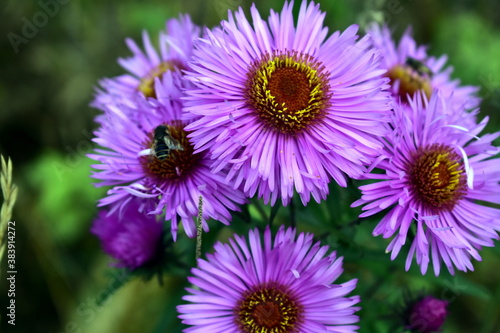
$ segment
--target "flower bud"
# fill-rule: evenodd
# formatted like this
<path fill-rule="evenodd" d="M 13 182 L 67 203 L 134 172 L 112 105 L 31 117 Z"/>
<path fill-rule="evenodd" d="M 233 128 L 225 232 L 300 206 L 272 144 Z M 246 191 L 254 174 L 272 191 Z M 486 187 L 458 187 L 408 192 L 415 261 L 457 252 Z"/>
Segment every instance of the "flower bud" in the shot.
<path fill-rule="evenodd" d="M 123 212 L 116 211 L 110 215 L 105 211 L 101 211 L 95 221 L 90 231 L 99 238 L 104 251 L 116 260 L 115 266 L 120 267 L 124 267 L 133 270 L 153 261 L 158 256 L 163 252 L 162 248 L 163 228 L 162 224 L 156 220 L 154 215 L 150 216 L 140 212 L 136 203 L 133 201 L 128 204 Z"/>
<path fill-rule="evenodd" d="M 412 330 L 413 332 L 428 333 L 439 331 L 445 320 L 446 319 L 448 302 L 437 299 L 431 296 L 427 296 L 422 298 L 409 307 L 411 310 L 407 319 L 407 328 Z"/>

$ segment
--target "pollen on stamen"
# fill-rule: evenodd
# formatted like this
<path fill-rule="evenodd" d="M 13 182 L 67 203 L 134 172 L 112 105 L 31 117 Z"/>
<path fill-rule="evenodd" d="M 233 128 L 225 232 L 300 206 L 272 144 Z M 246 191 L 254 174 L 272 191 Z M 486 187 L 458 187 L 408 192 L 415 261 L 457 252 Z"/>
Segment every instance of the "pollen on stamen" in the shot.
<path fill-rule="evenodd" d="M 248 75 L 246 86 L 246 101 L 255 111 L 263 123 L 279 132 L 294 135 L 305 130 L 313 122 L 324 117 L 325 109 L 329 107 L 331 94 L 326 71 L 323 65 L 310 55 L 296 52 L 278 52 L 271 55 L 266 54 L 252 65 Z"/>
<path fill-rule="evenodd" d="M 242 332 L 249 333 L 298 333 L 297 325 L 301 320 L 302 306 L 295 301 L 293 296 L 283 287 L 277 285 L 275 286 L 263 286 L 247 293 L 240 302 L 236 309 L 236 323 Z"/>
<path fill-rule="evenodd" d="M 156 93 L 154 85 L 155 78 L 161 78 L 164 73 L 168 71 L 180 70 L 185 69 L 185 66 L 180 62 L 176 60 L 166 61 L 161 63 L 156 67 L 151 70 L 147 75 L 142 78 L 140 83 L 137 89 L 143 93 L 145 97 L 156 98 Z"/>
<path fill-rule="evenodd" d="M 407 101 L 407 96 L 413 97 L 417 91 L 423 91 L 429 101 L 432 94 L 432 86 L 431 82 L 432 72 L 421 62 L 409 57 L 405 63 L 396 65 L 389 69 L 386 75 L 390 80 L 391 85 L 395 86 L 397 80 L 397 89 L 399 95 L 403 101 Z"/>
<path fill-rule="evenodd" d="M 418 199 L 429 208 L 437 210 L 445 210 L 450 211 L 455 205 L 467 193 L 466 176 L 463 163 L 460 156 L 449 146 L 441 144 L 433 144 L 424 148 L 420 148 L 413 156 L 412 163 L 409 167 L 410 171 L 409 176 L 411 186 Z"/>

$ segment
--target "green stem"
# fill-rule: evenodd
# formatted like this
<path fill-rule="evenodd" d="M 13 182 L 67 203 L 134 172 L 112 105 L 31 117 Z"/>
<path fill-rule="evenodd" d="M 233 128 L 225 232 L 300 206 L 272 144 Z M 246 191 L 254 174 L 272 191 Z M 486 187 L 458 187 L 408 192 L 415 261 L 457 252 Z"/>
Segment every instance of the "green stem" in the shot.
<path fill-rule="evenodd" d="M 267 214 L 263 208 L 260 204 L 259 200 L 258 199 L 254 199 L 252 200 L 254 204 L 254 205 L 261 217 L 262 221 L 268 221 L 268 217 Z"/>
<path fill-rule="evenodd" d="M 292 197 L 289 208 L 290 214 L 290 226 L 294 228 L 296 227 L 296 223 L 295 208 L 294 201 L 293 197 Z"/>

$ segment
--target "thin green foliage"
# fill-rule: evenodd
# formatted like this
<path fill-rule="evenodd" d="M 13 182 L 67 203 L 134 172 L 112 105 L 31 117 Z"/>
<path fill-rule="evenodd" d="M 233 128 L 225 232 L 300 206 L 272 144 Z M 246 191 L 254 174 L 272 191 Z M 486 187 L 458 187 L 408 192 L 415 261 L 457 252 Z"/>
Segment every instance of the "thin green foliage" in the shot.
<path fill-rule="evenodd" d="M 12 182 L 12 162 L 10 158 L 6 162 L 3 156 L 0 154 L 1 161 L 0 184 L 2 190 L 3 198 L 3 202 L 0 213 L 0 265 L 1 263 L 6 246 L 6 237 L 5 237 L 8 225 L 12 215 L 13 208 L 17 198 L 18 189 L 16 185 Z"/>

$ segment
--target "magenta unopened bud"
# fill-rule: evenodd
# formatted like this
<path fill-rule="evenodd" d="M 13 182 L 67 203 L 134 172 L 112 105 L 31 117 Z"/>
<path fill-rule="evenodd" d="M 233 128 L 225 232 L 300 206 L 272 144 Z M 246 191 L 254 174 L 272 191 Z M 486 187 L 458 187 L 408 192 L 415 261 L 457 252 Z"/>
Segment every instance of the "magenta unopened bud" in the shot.
<path fill-rule="evenodd" d="M 423 333 L 439 332 L 441 327 L 446 319 L 448 302 L 429 296 L 427 296 L 414 304 L 411 310 L 408 320 L 408 328 L 416 332 Z"/>
<path fill-rule="evenodd" d="M 139 212 L 138 205 L 135 201 L 131 201 L 125 208 L 123 212 L 117 211 L 109 216 L 106 211 L 101 211 L 95 221 L 92 227 L 91 232 L 99 238 L 103 249 L 106 253 L 116 260 L 114 265 L 118 267 L 124 267 L 133 270 L 151 262 L 162 253 L 163 223 L 156 221 L 155 215 L 149 215 Z"/>

